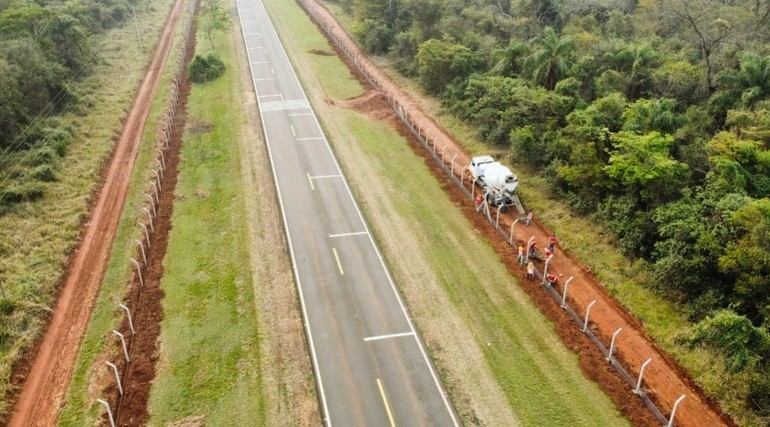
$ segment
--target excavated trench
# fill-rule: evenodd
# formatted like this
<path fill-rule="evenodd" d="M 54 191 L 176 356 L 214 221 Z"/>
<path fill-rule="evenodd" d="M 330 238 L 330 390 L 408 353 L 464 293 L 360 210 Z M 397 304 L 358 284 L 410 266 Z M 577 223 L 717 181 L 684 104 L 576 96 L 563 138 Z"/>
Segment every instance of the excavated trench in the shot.
<path fill-rule="evenodd" d="M 117 351 L 111 362 L 117 365 L 122 380 L 123 394 L 122 398 L 116 382 L 111 380 L 103 395 L 113 409 L 113 415 L 117 426 L 133 426 L 146 424 L 148 417 L 148 402 L 151 385 L 156 375 L 156 365 L 159 355 L 160 324 L 163 319 L 162 301 L 165 294 L 160 285 L 163 274 L 163 261 L 166 253 L 172 220 L 180 154 L 187 118 L 187 101 L 190 90 L 189 80 L 185 71 L 180 77 L 179 92 L 168 148 L 164 153 L 165 170 L 160 181 L 159 201 L 156 210 L 157 214 L 153 223 L 154 230 L 150 235 L 149 244 L 145 251 L 147 261 L 142 271 L 142 284 L 139 276 L 135 274 L 124 303 L 127 307 L 135 307 L 131 319 L 135 330 L 133 337 L 128 318 L 124 317 L 118 331 L 128 338 L 127 346 L 130 362 L 126 363 L 121 344 L 116 339 Z M 194 55 L 196 42 L 194 32 L 188 39 L 184 65 L 185 70 Z M 200 1 L 196 1 L 194 14 L 197 15 Z M 103 421 L 107 426 L 109 421 L 105 412 Z"/>

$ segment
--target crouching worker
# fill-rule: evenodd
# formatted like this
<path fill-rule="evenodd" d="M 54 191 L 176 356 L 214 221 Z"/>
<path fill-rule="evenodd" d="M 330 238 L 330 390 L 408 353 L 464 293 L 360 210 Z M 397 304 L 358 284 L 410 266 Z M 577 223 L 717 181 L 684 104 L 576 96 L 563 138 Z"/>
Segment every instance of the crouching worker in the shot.
<path fill-rule="evenodd" d="M 552 287 L 556 285 L 558 281 L 558 277 L 556 275 L 552 274 L 548 274 L 546 278 L 548 286 L 552 286 Z"/>

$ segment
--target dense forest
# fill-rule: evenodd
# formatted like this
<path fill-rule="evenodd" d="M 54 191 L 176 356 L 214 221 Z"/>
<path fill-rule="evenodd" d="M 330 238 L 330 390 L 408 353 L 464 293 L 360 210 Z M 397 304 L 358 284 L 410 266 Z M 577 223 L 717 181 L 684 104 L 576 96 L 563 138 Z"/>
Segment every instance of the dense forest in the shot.
<path fill-rule="evenodd" d="M 631 258 L 647 264 L 651 272 L 648 286 L 685 306 L 694 326 L 683 339 L 690 346 L 707 346 L 724 355 L 726 371 L 749 379 L 747 404 L 758 416 L 770 419 L 770 142 L 770 0 L 336 0 L 354 18 L 357 40 L 370 53 L 389 56 L 400 72 L 415 78 L 453 113 L 473 124 L 481 140 L 507 152 L 514 163 L 531 167 L 548 178 L 555 194 L 580 214 L 590 216 L 613 232 L 620 249 Z"/>
<path fill-rule="evenodd" d="M 70 131 L 58 123 L 56 116 L 61 112 L 74 110 L 81 105 L 79 95 L 72 90 L 72 83 L 86 77 L 99 57 L 92 37 L 124 22 L 131 14 L 132 3 L 121 0 L 76 0 L 72 1 L 52 0 L 0 0 L 0 214 L 17 202 L 36 199 L 42 196 L 42 182 L 54 180 L 56 160 L 62 156 L 71 137 Z"/>

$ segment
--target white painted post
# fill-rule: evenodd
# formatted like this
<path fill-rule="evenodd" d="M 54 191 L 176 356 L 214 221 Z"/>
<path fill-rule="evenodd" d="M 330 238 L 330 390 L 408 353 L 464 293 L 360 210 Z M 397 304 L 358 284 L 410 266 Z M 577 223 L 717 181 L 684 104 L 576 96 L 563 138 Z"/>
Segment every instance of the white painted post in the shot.
<path fill-rule="evenodd" d="M 111 367 L 114 374 L 119 391 L 121 398 L 124 394 L 118 370 L 116 365 L 108 361 L 105 361 L 105 364 L 110 367 Z"/>
<path fill-rule="evenodd" d="M 574 278 L 574 276 L 571 276 L 570 278 L 566 280 L 561 304 L 561 308 L 564 308 L 566 304 L 567 295 L 568 291 L 568 287 L 570 283 Z"/>
<path fill-rule="evenodd" d="M 622 327 L 620 327 L 613 333 L 612 337 L 611 344 L 609 351 L 609 354 L 607 359 L 611 364 L 613 363 L 612 358 L 615 346 L 616 339 L 620 332 L 622 331 Z"/>
<path fill-rule="evenodd" d="M 155 160 L 156 160 L 159 166 L 159 170 L 160 172 L 161 178 L 163 177 L 163 173 L 164 167 L 162 162 L 160 158 L 156 158 Z"/>
<path fill-rule="evenodd" d="M 162 184 L 161 179 L 162 181 L 162 176 L 160 172 L 159 174 L 159 171 L 155 169 L 153 169 L 153 173 L 154 172 L 156 177 L 156 181 L 157 181 L 159 186 L 163 185 Z"/>
<path fill-rule="evenodd" d="M 124 335 L 116 330 L 111 331 L 117 336 L 118 336 L 121 342 L 125 358 L 127 363 L 130 362 L 130 358 L 128 354 L 127 348 Z"/>
<path fill-rule="evenodd" d="M 476 184 L 476 183 L 478 179 L 479 178 L 475 178 L 472 183 L 472 185 L 471 198 L 474 199 Z M 475 199 L 474 202 L 475 204 Z"/>
<path fill-rule="evenodd" d="M 441 152 L 441 157 L 443 163 L 444 161 L 444 157 L 445 159 L 444 153 L 448 145 L 449 144 L 445 144 L 442 149 Z"/>
<path fill-rule="evenodd" d="M 526 251 L 525 262 L 529 262 L 529 253 L 531 246 L 532 241 L 536 238 L 535 237 L 534 235 L 528 239 L 527 244 Z"/>
<path fill-rule="evenodd" d="M 679 405 L 684 399 L 686 397 L 683 393 L 674 403 L 667 427 L 673 427 L 673 424 L 676 411 Z"/>
<path fill-rule="evenodd" d="M 498 228 L 499 228 L 499 220 L 501 208 L 503 206 L 502 202 L 501 204 L 497 206 L 497 211 L 496 216 L 495 227 Z"/>
<path fill-rule="evenodd" d="M 518 216 L 511 224 L 510 229 L 510 244 L 513 245 L 514 234 L 513 232 L 515 224 L 519 221 L 519 220 Z"/>
<path fill-rule="evenodd" d="M 144 223 L 140 222 L 139 223 L 139 224 L 142 228 L 144 231 L 148 248 L 150 248 L 150 244 L 149 233 L 147 226 Z"/>
<path fill-rule="evenodd" d="M 137 240 L 134 241 L 140 246 L 142 257 L 143 257 L 143 261 L 145 265 L 147 264 L 147 260 L 144 248 L 144 246 L 141 241 Z"/>
<path fill-rule="evenodd" d="M 97 399 L 97 402 L 104 406 L 106 408 L 110 424 L 111 427 L 115 427 L 115 423 L 111 409 L 109 403 L 102 399 Z"/>
<path fill-rule="evenodd" d="M 454 175 L 454 164 L 456 157 L 457 159 L 458 154 L 455 154 L 451 160 L 451 173 L 453 177 Z"/>
<path fill-rule="evenodd" d="M 151 218 L 155 218 L 157 215 L 156 209 L 155 206 L 155 201 L 151 194 L 145 193 L 146 197 L 151 201 L 152 214 Z"/>
<path fill-rule="evenodd" d="M 139 279 L 140 280 L 140 284 L 143 288 L 144 285 L 142 276 L 141 271 L 141 267 L 139 262 L 133 258 L 131 258 L 131 261 L 135 266 L 137 270 Z"/>
<path fill-rule="evenodd" d="M 585 319 L 584 324 L 582 330 L 583 333 L 586 333 L 588 326 L 590 311 L 592 307 L 596 302 L 596 300 L 594 300 L 587 306 Z"/>
<path fill-rule="evenodd" d="M 641 384 L 643 379 L 643 375 L 645 370 L 648 365 L 652 360 L 652 358 L 648 358 L 642 365 L 639 375 L 636 387 L 634 391 L 637 394 L 639 394 L 641 390 Z"/>
<path fill-rule="evenodd" d="M 165 158 L 164 153 L 160 148 L 156 148 L 156 149 L 160 154 L 161 163 L 163 168 L 164 170 L 166 166 L 165 163 Z"/>
<path fill-rule="evenodd" d="M 159 191 L 158 184 L 154 181 L 149 181 L 153 186 L 155 193 L 155 197 L 158 204 L 159 204 Z"/>
<path fill-rule="evenodd" d="M 544 267 L 543 278 L 543 282 L 544 286 L 546 284 L 546 280 L 548 268 L 550 263 L 553 258 L 553 254 L 552 254 L 545 260 Z"/>
<path fill-rule="evenodd" d="M 123 304 L 119 304 L 119 307 L 125 311 L 129 324 L 132 333 L 132 337 L 135 333 L 135 330 L 129 308 L 125 305 Z"/>

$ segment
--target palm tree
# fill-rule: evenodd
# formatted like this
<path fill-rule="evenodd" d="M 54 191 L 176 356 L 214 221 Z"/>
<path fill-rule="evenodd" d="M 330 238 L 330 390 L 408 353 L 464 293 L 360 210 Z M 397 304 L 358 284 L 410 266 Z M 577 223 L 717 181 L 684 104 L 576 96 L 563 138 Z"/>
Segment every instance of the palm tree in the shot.
<path fill-rule="evenodd" d="M 490 71 L 491 74 L 509 77 L 516 77 L 521 76 L 523 61 L 529 50 L 525 43 L 515 40 L 511 40 L 508 46 L 497 53 L 496 57 L 497 61 Z"/>
<path fill-rule="evenodd" d="M 714 96 L 721 100 L 727 100 L 744 108 L 753 108 L 757 102 L 770 97 L 770 55 L 763 58 L 752 52 L 747 52 L 741 57 L 739 70 L 730 69 L 720 72 L 717 77 L 717 82 L 724 88 Z"/>
<path fill-rule="evenodd" d="M 542 37 L 533 41 L 536 49 L 529 58 L 534 80 L 539 84 L 543 84 L 546 89 L 552 91 L 555 87 L 558 81 L 565 76 L 570 66 L 571 54 L 575 47 L 574 40 L 569 36 L 559 37 L 552 27 L 546 27 Z"/>

